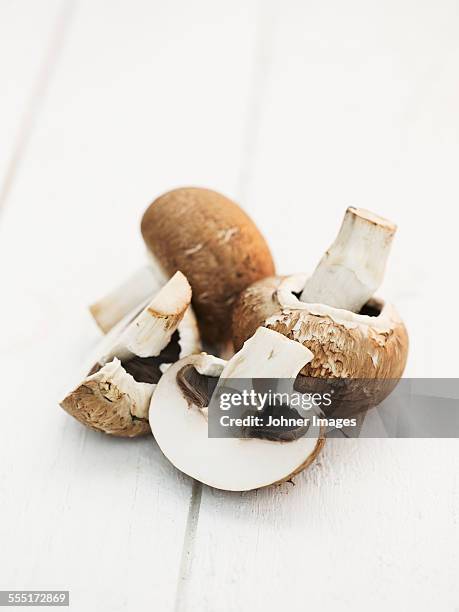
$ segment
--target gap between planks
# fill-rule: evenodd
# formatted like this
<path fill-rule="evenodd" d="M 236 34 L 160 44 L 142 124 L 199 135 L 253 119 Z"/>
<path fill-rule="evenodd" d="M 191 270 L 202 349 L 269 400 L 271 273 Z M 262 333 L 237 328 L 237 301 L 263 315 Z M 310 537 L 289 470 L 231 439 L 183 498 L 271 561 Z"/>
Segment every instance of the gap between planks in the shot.
<path fill-rule="evenodd" d="M 76 0 L 63 0 L 58 12 L 55 24 L 52 29 L 48 45 L 36 79 L 30 92 L 23 117 L 20 123 L 18 134 L 12 149 L 12 153 L 6 169 L 5 176 L 0 191 L 0 216 L 4 211 L 11 189 L 32 134 L 47 91 L 54 75 L 74 13 Z"/>
<path fill-rule="evenodd" d="M 258 135 L 261 122 L 261 113 L 272 64 L 272 53 L 275 27 L 276 21 L 272 2 L 268 4 L 260 0 L 258 7 L 257 29 L 253 68 L 252 85 L 249 92 L 242 150 L 242 161 L 238 187 L 239 202 L 244 202 L 248 191 L 258 144 Z M 187 608 L 187 599 L 188 585 L 191 578 L 195 553 L 195 545 L 201 505 L 203 486 L 200 482 L 193 480 L 191 496 L 184 536 L 181 559 L 177 584 L 174 612 L 185 612 Z"/>
<path fill-rule="evenodd" d="M 194 557 L 195 543 L 201 503 L 203 486 L 200 482 L 193 480 L 191 496 L 184 536 L 177 586 L 175 604 L 174 608 L 175 612 L 181 612 L 186 610 L 187 588 L 191 574 Z"/>
<path fill-rule="evenodd" d="M 275 12 L 275 5 L 271 2 L 265 2 L 261 0 L 259 4 L 259 11 L 256 44 L 251 83 L 245 122 L 241 169 L 238 188 L 239 201 L 243 203 L 247 197 L 251 178 L 253 174 L 253 166 L 257 151 L 263 101 L 265 97 L 272 65 L 272 59 L 274 35 L 274 29 L 277 22 Z"/>

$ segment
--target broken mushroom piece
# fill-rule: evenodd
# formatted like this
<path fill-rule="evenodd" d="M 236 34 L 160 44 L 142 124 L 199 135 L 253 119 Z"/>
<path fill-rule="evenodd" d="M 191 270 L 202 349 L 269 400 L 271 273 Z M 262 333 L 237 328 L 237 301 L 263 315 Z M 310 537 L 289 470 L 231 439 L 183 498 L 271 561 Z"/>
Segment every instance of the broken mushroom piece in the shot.
<path fill-rule="evenodd" d="M 117 436 L 132 437 L 149 433 L 148 413 L 151 397 L 166 365 L 201 348 L 194 319 L 186 318 L 186 313 L 191 301 L 191 289 L 186 277 L 178 271 L 158 294 L 141 309 L 120 323 L 104 341 L 94 365 L 81 382 L 61 401 L 61 406 L 79 421 L 93 429 Z"/>
<path fill-rule="evenodd" d="M 206 189 L 189 187 L 173 190 L 157 198 L 149 207 L 142 218 L 141 229 L 149 254 L 149 267 L 141 271 L 121 287 L 91 307 L 91 312 L 102 329 L 106 330 L 117 322 L 132 306 L 132 302 L 150 296 L 154 284 L 163 282 L 179 269 L 187 276 L 193 291 L 193 304 L 204 340 L 212 345 L 223 344 L 229 339 L 231 311 L 234 302 L 240 292 L 255 281 L 274 274 L 274 265 L 268 245 L 254 223 L 238 205 L 219 193 Z"/>
<path fill-rule="evenodd" d="M 231 380 L 246 378 L 294 378 L 301 369 L 312 357 L 311 352 L 305 347 L 265 328 L 260 328 L 241 350 L 227 362 L 204 353 L 190 356 L 171 366 L 159 382 L 150 407 L 150 425 L 156 440 L 165 455 L 173 465 L 196 480 L 218 489 L 240 491 L 256 489 L 287 480 L 307 467 L 316 458 L 324 443 L 320 428 L 311 423 L 305 434 L 289 441 L 253 438 L 212 438 L 208 436 L 208 414 L 209 394 L 205 391 L 216 387 L 216 393 L 231 387 Z M 214 379 L 213 385 L 208 379 Z"/>

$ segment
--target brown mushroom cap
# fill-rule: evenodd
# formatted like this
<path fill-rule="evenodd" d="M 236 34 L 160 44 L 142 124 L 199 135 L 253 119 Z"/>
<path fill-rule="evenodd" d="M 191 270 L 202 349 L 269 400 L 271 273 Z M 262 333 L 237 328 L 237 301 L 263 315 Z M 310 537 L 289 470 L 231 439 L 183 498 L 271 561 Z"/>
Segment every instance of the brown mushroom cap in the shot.
<path fill-rule="evenodd" d="M 132 414 L 133 399 L 131 395 L 104 379 L 97 379 L 97 374 L 88 379 L 73 391 L 61 402 L 61 406 L 72 416 L 93 430 L 102 432 L 121 437 L 134 437 L 150 433 L 150 427 L 147 418 L 138 418 Z"/>
<path fill-rule="evenodd" d="M 236 302 L 233 312 L 233 340 L 236 352 L 259 326 L 267 327 L 303 344 L 313 352 L 314 358 L 300 371 L 303 376 L 315 378 L 368 380 L 373 379 L 388 380 L 387 384 L 372 384 L 374 395 L 373 406 L 378 404 L 392 391 L 405 368 L 408 351 L 408 335 L 404 325 L 394 308 L 380 300 L 373 299 L 368 302 L 359 314 L 322 305 L 301 303 L 295 296 L 295 285 L 301 291 L 302 276 L 297 283 L 291 281 L 297 277 L 271 277 L 255 283 L 244 291 Z M 291 282 L 291 299 L 285 304 L 279 294 L 279 289 L 284 285 L 283 296 L 288 282 Z"/>
<path fill-rule="evenodd" d="M 179 269 L 187 276 L 193 291 L 193 305 L 205 340 L 210 343 L 223 342 L 229 338 L 231 331 L 231 312 L 233 304 L 240 292 L 255 281 L 274 274 L 274 263 L 267 243 L 251 219 L 231 200 L 214 191 L 198 188 L 181 188 L 169 192 L 156 199 L 145 212 L 141 224 L 142 235 L 148 248 L 167 274 L 172 275 Z"/>

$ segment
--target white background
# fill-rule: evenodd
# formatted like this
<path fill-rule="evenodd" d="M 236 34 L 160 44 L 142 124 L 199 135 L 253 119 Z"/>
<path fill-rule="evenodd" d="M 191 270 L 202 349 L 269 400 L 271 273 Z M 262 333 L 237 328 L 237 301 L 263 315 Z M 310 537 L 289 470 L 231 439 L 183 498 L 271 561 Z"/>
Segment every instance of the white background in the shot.
<path fill-rule="evenodd" d="M 317 463 L 292 484 L 246 494 L 228 494 L 195 484 L 169 465 L 151 438 L 127 441 L 111 439 L 83 428 L 57 407 L 70 380 L 100 336 L 85 307 L 144 261 L 138 221 L 148 202 L 167 189 L 190 184 L 214 188 L 241 202 L 269 239 L 280 272 L 309 272 L 335 235 L 347 204 L 367 207 L 400 225 L 381 294 L 396 303 L 410 330 L 411 350 L 406 376 L 457 376 L 458 372 L 459 2 L 450 0 L 372 0 L 200 1 L 0 0 L 0 182 L 1 380 L 0 413 L 0 589 L 70 589 L 73 611 L 151 611 L 378 610 L 459 611 L 459 446 L 457 440 L 331 440 Z"/>

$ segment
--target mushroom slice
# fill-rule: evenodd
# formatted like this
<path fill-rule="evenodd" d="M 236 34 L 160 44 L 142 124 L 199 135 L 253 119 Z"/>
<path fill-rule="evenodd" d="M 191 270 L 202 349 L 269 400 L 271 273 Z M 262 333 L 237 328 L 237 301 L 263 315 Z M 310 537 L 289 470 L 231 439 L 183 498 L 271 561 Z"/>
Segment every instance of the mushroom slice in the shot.
<path fill-rule="evenodd" d="M 61 401 L 61 406 L 70 414 L 89 427 L 112 435 L 132 437 L 150 432 L 148 413 L 149 403 L 157 382 L 161 378 L 164 364 L 176 362 L 188 349 L 196 349 L 199 343 L 196 337 L 196 327 L 193 319 L 188 318 L 183 340 L 179 340 L 178 327 L 184 324 L 185 315 L 191 301 L 191 288 L 183 273 L 177 272 L 156 296 L 146 304 L 140 312 L 130 315 L 116 326 L 105 339 L 93 366 L 81 382 Z"/>
<path fill-rule="evenodd" d="M 151 428 L 156 440 L 166 457 L 179 469 L 193 478 L 217 489 L 236 491 L 252 490 L 287 480 L 304 469 L 316 458 L 324 442 L 320 428 L 312 424 L 304 437 L 288 441 L 277 441 L 255 438 L 209 438 L 208 433 L 206 388 L 217 387 L 216 393 L 231 387 L 231 380 L 245 378 L 293 378 L 312 357 L 311 352 L 304 346 L 266 328 L 260 328 L 241 350 L 227 362 L 204 353 L 187 357 L 170 367 L 159 383 L 151 402 L 149 415 Z M 212 386 L 204 377 L 216 378 Z"/>

